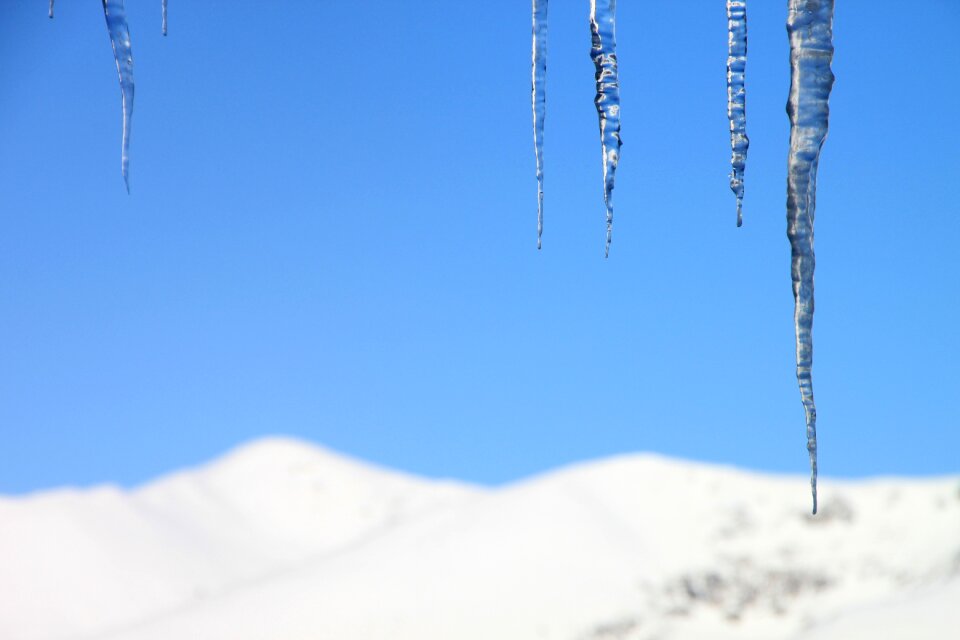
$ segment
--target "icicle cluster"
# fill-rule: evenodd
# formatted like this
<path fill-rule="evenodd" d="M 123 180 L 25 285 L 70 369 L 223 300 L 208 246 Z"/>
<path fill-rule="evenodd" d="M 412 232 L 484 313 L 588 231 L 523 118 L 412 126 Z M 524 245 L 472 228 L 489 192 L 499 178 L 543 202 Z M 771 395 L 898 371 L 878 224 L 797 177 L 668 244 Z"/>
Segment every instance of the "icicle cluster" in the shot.
<path fill-rule="evenodd" d="M 615 37 L 615 20 L 616 0 L 591 0 L 590 8 L 591 46 L 591 57 L 595 64 L 597 92 L 595 102 L 599 118 L 603 164 L 604 201 L 606 209 L 606 233 L 605 254 L 609 255 L 612 232 L 613 210 L 613 191 L 621 144 L 620 133 L 620 106 Z M 548 0 L 532 0 L 533 20 L 532 71 L 532 97 L 534 134 L 538 190 L 538 250 L 541 246 L 543 223 L 543 131 L 546 105 L 545 94 L 547 25 L 547 10 Z"/>
<path fill-rule="evenodd" d="M 808 447 L 811 467 L 811 488 L 813 500 L 813 513 L 817 512 L 817 464 L 816 413 L 812 383 L 812 328 L 814 309 L 814 226 L 817 172 L 820 152 L 828 132 L 829 98 L 834 80 L 831 65 L 833 55 L 832 28 L 834 0 L 789 0 L 787 27 L 790 44 L 791 82 L 787 110 L 791 125 L 787 185 L 787 232 L 791 247 L 792 264 L 791 269 L 795 309 L 797 376 L 806 419 Z"/>
<path fill-rule="evenodd" d="M 787 231 L 791 246 L 791 269 L 795 307 L 797 374 L 806 420 L 814 514 L 817 510 L 817 466 L 816 413 L 812 384 L 812 327 L 814 307 L 814 222 L 818 160 L 828 129 L 828 102 L 834 79 L 831 69 L 833 52 L 832 31 L 834 0 L 788 0 L 787 28 L 790 42 L 791 82 L 787 110 L 791 124 L 787 187 Z M 620 106 L 615 34 L 616 0 L 590 0 L 591 56 L 595 66 L 597 91 L 595 101 L 599 119 L 603 165 L 603 188 L 607 222 L 605 252 L 608 256 L 612 233 L 614 184 L 620 153 Z M 731 141 L 731 187 L 737 199 L 737 226 L 742 224 L 743 179 L 749 142 L 745 130 L 745 72 L 747 45 L 746 0 L 727 0 L 728 36 L 727 88 Z M 543 139 L 546 104 L 545 95 L 548 0 L 532 0 L 532 104 L 538 192 L 538 249 L 541 245 L 543 226 Z M 130 36 L 123 0 L 101 0 L 117 67 L 121 91 L 123 120 L 121 161 L 124 180 L 129 193 L 129 143 L 134 94 L 133 61 Z M 161 0 L 163 36 L 167 35 L 167 0 Z M 54 0 L 49 0 L 48 16 L 54 18 Z"/>
<path fill-rule="evenodd" d="M 817 466 L 816 413 L 812 384 L 812 327 L 814 307 L 814 266 L 813 229 L 816 195 L 816 179 L 819 156 L 828 129 L 828 101 L 834 78 L 830 67 L 833 53 L 832 28 L 834 0 L 788 0 L 788 30 L 791 54 L 791 85 L 787 109 L 791 124 L 787 198 L 788 237 L 791 245 L 798 381 L 805 413 L 810 461 L 813 513 L 817 512 Z M 613 214 L 613 191 L 621 144 L 620 133 L 619 90 L 615 44 L 615 0 L 590 0 L 591 54 L 596 70 L 597 92 L 595 102 L 599 116 L 603 162 L 604 200 L 607 212 L 606 254 L 610 248 Z M 745 75 L 747 48 L 746 0 L 727 0 L 728 42 L 727 75 L 727 113 L 730 125 L 731 147 L 730 186 L 737 200 L 737 227 L 741 226 L 745 168 L 749 142 L 746 132 Z M 541 245 L 543 219 L 543 128 L 546 104 L 544 90 L 546 67 L 547 0 L 532 0 L 533 15 L 532 92 L 534 134 L 538 185 L 538 249 Z"/>
<path fill-rule="evenodd" d="M 728 38 L 727 81 L 727 113 L 730 124 L 731 148 L 731 164 L 730 187 L 736 197 L 737 207 L 737 227 L 742 226 L 742 205 L 744 190 L 744 174 L 749 141 L 746 134 L 745 91 L 745 73 L 747 49 L 747 29 L 746 0 L 727 0 Z"/>

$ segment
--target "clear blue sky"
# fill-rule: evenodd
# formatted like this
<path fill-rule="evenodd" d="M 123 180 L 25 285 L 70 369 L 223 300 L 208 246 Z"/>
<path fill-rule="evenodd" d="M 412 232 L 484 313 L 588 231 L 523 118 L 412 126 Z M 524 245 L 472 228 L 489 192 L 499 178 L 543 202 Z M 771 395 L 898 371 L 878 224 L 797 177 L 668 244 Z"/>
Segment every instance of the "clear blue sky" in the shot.
<path fill-rule="evenodd" d="M 500 483 L 575 460 L 640 450 L 806 475 L 804 418 L 795 381 L 788 241 L 785 236 L 788 60 L 784 1 L 750 3 L 747 79 L 749 151 L 743 228 L 736 229 L 725 105 L 726 22 L 723 2 L 620 2 L 618 31 L 624 146 L 618 178 L 612 256 L 603 260 L 604 212 L 586 1 L 552 3 L 549 49 L 544 250 L 536 251 L 536 190 L 530 110 L 530 2 L 225 2 L 170 0 L 170 36 L 161 38 L 159 0 L 128 2 L 137 80 L 128 197 L 120 173 L 120 96 L 100 3 L 58 2 L 56 20 L 47 20 L 45 0 L 0 6 L 0 492 L 15 493 L 64 484 L 137 483 L 263 434 L 302 436 L 356 456 L 418 473 Z M 902 2 L 838 3 L 831 129 L 820 167 L 817 227 L 817 301 L 814 378 L 820 418 L 821 473 L 831 476 L 960 472 L 960 259 L 960 126 L 958 2 L 925 0 L 902 12 Z"/>

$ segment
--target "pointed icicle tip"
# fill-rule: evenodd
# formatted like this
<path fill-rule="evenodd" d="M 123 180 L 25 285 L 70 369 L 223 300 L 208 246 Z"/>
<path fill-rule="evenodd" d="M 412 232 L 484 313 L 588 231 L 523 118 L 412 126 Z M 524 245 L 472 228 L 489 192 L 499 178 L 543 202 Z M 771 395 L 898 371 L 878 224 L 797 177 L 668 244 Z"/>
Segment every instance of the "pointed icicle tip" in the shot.
<path fill-rule="evenodd" d="M 620 129 L 620 102 L 615 34 L 616 12 L 616 0 L 591 0 L 590 8 L 591 48 L 590 54 L 595 66 L 596 94 L 594 102 L 598 112 L 603 164 L 603 189 L 606 212 L 606 234 L 605 255 L 608 256 L 612 236 L 613 208 L 613 191 L 615 183 L 615 175 L 619 160 L 621 144 Z"/>
<path fill-rule="evenodd" d="M 789 0 L 787 26 L 790 49 L 791 74 L 787 111 L 790 122 L 790 147 L 788 159 L 787 194 L 787 233 L 791 248 L 791 275 L 795 309 L 794 318 L 796 342 L 796 374 L 806 421 L 807 448 L 810 460 L 813 512 L 817 507 L 817 417 L 812 383 L 815 255 L 814 248 L 814 230 L 817 172 L 820 154 L 828 132 L 829 100 L 834 80 L 831 65 L 834 49 L 832 34 L 834 0 L 811 2 L 807 0 Z"/>
<path fill-rule="evenodd" d="M 103 8 L 109 35 L 115 58 L 121 92 L 122 120 L 121 170 L 129 194 L 129 146 L 134 94 L 133 59 L 129 29 L 125 15 L 124 0 L 102 0 Z"/>

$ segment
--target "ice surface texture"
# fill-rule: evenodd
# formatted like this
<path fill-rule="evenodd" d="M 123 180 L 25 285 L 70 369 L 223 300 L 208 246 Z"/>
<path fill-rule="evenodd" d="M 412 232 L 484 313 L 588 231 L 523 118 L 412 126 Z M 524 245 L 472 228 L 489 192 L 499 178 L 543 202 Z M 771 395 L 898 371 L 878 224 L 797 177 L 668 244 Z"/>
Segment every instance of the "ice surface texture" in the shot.
<path fill-rule="evenodd" d="M 123 0 L 102 0 L 105 17 L 117 67 L 121 91 L 123 120 L 122 129 L 122 150 L 121 155 L 122 173 L 128 193 L 130 192 L 128 167 L 129 163 L 129 150 L 130 130 L 133 106 L 134 94 L 133 61 L 130 35 L 125 14 L 125 10 Z"/>
<path fill-rule="evenodd" d="M 597 91 L 595 102 L 599 117 L 603 162 L 604 201 L 606 208 L 606 235 L 605 254 L 609 255 L 612 233 L 613 211 L 613 194 L 615 175 L 619 160 L 621 143 L 620 132 L 620 102 L 615 38 L 615 24 L 616 0 L 591 0 L 590 21 L 592 40 L 591 54 L 596 70 L 596 79 Z"/>
<path fill-rule="evenodd" d="M 811 486 L 814 514 L 817 510 L 817 466 L 816 413 L 812 383 L 812 328 L 814 309 L 814 226 L 817 172 L 820 152 L 827 135 L 829 110 L 828 102 L 834 79 L 831 66 L 834 49 L 832 40 L 833 0 L 789 0 L 787 27 L 790 45 L 791 81 L 787 110 L 791 126 L 787 184 L 787 234 L 790 242 L 792 259 L 791 270 L 795 310 L 797 374 L 806 421 L 808 448 L 811 466 Z"/>
<path fill-rule="evenodd" d="M 737 226 L 742 226 L 742 205 L 744 190 L 744 174 L 749 141 L 746 133 L 745 94 L 745 72 L 747 49 L 747 27 L 746 0 L 727 0 L 728 33 L 727 84 L 727 113 L 730 124 L 731 146 L 731 165 L 730 186 L 736 197 L 737 205 Z"/>
<path fill-rule="evenodd" d="M 543 139 L 546 103 L 545 98 L 547 25 L 548 0 L 532 0 L 533 25 L 532 48 L 532 104 L 536 163 L 536 172 L 538 184 L 538 205 L 537 248 L 541 249 L 543 226 Z"/>
<path fill-rule="evenodd" d="M 595 102 L 599 118 L 603 163 L 604 202 L 606 209 L 606 234 L 605 255 L 609 254 L 612 232 L 613 208 L 613 191 L 621 144 L 620 133 L 620 106 L 615 37 L 616 0 L 591 0 L 590 7 L 591 47 L 591 57 L 595 64 L 597 92 Z M 545 95 L 548 0 L 532 0 L 533 26 L 532 49 L 532 102 L 538 193 L 538 249 L 542 246 L 544 182 L 543 167 L 543 139 L 546 104 Z"/>

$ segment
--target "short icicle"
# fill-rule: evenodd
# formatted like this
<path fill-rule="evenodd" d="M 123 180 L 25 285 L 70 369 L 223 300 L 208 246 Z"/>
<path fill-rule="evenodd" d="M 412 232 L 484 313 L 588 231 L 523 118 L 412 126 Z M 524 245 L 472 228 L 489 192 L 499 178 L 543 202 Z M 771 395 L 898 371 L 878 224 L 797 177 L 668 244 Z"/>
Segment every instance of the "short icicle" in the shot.
<path fill-rule="evenodd" d="M 105 17 L 117 67 L 121 91 L 123 120 L 122 129 L 122 151 L 121 155 L 122 171 L 128 194 L 130 190 L 128 168 L 129 160 L 129 143 L 134 94 L 133 61 L 129 28 L 126 20 L 123 0 L 102 0 Z"/>
<path fill-rule="evenodd" d="M 727 0 L 728 38 L 727 81 L 727 113 L 730 125 L 731 147 L 731 162 L 730 187 L 736 197 L 737 209 L 737 227 L 742 226 L 742 204 L 744 192 L 744 176 L 749 140 L 746 134 L 745 93 L 745 72 L 747 49 L 747 27 L 746 0 Z"/>
<path fill-rule="evenodd" d="M 546 102 L 545 93 L 546 65 L 547 23 L 548 0 L 532 0 L 532 17 L 533 23 L 532 46 L 532 104 L 538 195 L 537 248 L 541 248 L 543 228 L 543 139 Z"/>
<path fill-rule="evenodd" d="M 167 0 L 161 0 L 162 18 L 162 35 L 165 36 L 167 35 Z"/>
<path fill-rule="evenodd" d="M 812 329 L 814 310 L 814 227 L 817 172 L 820 152 L 828 132 L 829 98 L 834 80 L 831 65 L 834 49 L 832 38 L 834 0 L 788 0 L 787 29 L 790 43 L 791 83 L 787 109 L 791 127 L 787 183 L 787 232 L 791 247 L 791 270 L 795 312 L 797 375 L 806 421 L 808 446 L 811 468 L 811 487 L 813 502 L 813 514 L 817 513 L 817 464 L 816 413 L 812 383 Z"/>
<path fill-rule="evenodd" d="M 604 200 L 606 208 L 606 232 L 605 255 L 608 256 L 612 237 L 613 207 L 613 194 L 615 175 L 619 160 L 621 143 L 620 132 L 620 104 L 615 35 L 616 0 L 591 0 L 590 23 L 592 37 L 591 56 L 595 64 L 597 93 L 595 99 L 595 104 L 598 112 L 602 147 L 603 165 Z"/>
<path fill-rule="evenodd" d="M 55 18 L 54 17 L 54 0 L 49 0 L 48 11 L 48 17 L 51 19 Z"/>

